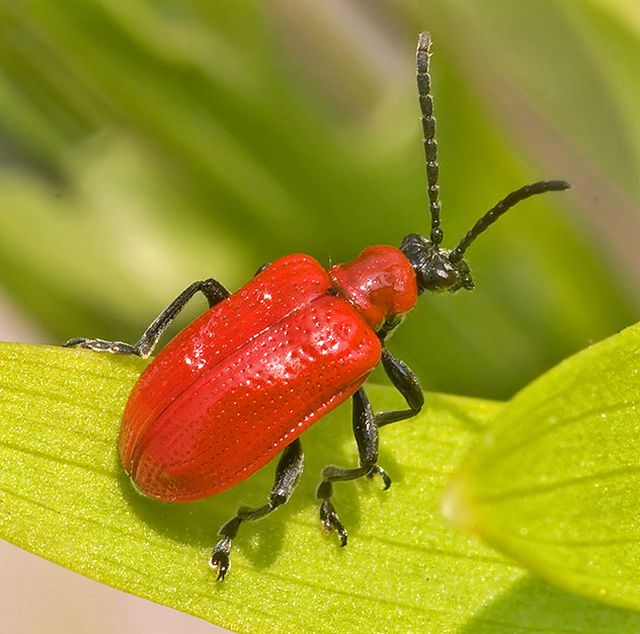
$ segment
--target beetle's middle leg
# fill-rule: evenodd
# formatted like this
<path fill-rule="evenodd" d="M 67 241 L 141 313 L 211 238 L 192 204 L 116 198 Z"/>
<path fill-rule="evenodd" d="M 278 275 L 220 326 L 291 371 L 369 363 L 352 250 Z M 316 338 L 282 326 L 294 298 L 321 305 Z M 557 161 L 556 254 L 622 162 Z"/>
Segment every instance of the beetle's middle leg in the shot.
<path fill-rule="evenodd" d="M 162 334 L 188 302 L 197 292 L 203 292 L 211 308 L 229 296 L 229 291 L 215 279 L 211 278 L 203 281 L 196 281 L 184 290 L 151 324 L 145 331 L 139 341 L 134 345 L 118 341 L 110 341 L 101 339 L 75 338 L 70 339 L 63 343 L 63 347 L 74 347 L 107 352 L 115 354 L 134 354 L 146 359 L 151 354 Z"/>
<path fill-rule="evenodd" d="M 345 469 L 330 465 L 323 469 L 321 482 L 317 490 L 317 497 L 321 499 L 320 516 L 324 528 L 329 531 L 336 530 L 343 547 L 347 542 L 347 531 L 340 520 L 330 499 L 333 491 L 333 482 L 353 480 L 364 476 L 373 477 L 376 473 L 382 478 L 385 490 L 391 486 L 391 479 L 384 469 L 377 464 L 379 441 L 378 431 L 380 427 L 415 416 L 421 409 L 424 403 L 424 398 L 419 381 L 407 365 L 383 347 L 382 356 L 383 368 L 396 388 L 400 391 L 408 405 L 408 409 L 374 414 L 370 403 L 363 389 L 359 389 L 353 396 L 353 432 L 358 448 L 360 467 L 353 469 Z"/>
<path fill-rule="evenodd" d="M 240 507 L 236 515 L 222 526 L 218 533 L 223 538 L 215 545 L 210 562 L 210 566 L 218 571 L 218 580 L 223 580 L 230 567 L 230 554 L 231 544 L 243 522 L 261 519 L 289 500 L 302 474 L 304 465 L 304 457 L 300 441 L 297 439 L 285 448 L 277 465 L 274 485 L 271 490 L 268 503 L 257 508 Z"/>
<path fill-rule="evenodd" d="M 379 474 L 383 480 L 385 489 L 389 488 L 391 480 L 384 470 L 376 464 L 378 457 L 378 428 L 371 404 L 362 387 L 353 396 L 353 416 L 352 421 L 354 436 L 357 444 L 360 464 L 359 468 L 346 469 L 331 465 L 326 466 L 322 471 L 322 479 L 317 490 L 317 497 L 322 500 L 320 511 L 320 518 L 323 526 L 327 531 L 336 530 L 343 547 L 347 542 L 347 531 L 340 520 L 330 499 L 333 492 L 333 482 L 353 480 L 367 475 Z"/>

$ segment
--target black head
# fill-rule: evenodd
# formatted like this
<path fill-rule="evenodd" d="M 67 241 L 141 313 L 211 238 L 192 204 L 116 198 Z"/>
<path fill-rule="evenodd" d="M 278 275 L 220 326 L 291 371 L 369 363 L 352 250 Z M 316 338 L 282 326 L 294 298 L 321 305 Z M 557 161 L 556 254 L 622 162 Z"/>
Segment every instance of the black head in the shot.
<path fill-rule="evenodd" d="M 400 249 L 411 263 L 416 274 L 419 293 L 428 290 L 434 292 L 454 292 L 462 288 L 472 290 L 474 286 L 468 265 L 462 257 L 473 241 L 501 216 L 518 203 L 532 196 L 551 191 L 562 191 L 571 186 L 563 180 L 542 181 L 527 185 L 509 194 L 481 217 L 465 235 L 457 246 L 450 250 L 440 246 L 444 236 L 441 226 L 438 178 L 437 145 L 435 134 L 436 120 L 433 113 L 433 101 L 430 88 L 429 61 L 431 40 L 429 33 L 420 33 L 417 51 L 417 79 L 423 131 L 431 226 L 430 238 L 415 234 L 409 234 L 402 241 Z"/>
<path fill-rule="evenodd" d="M 455 262 L 450 259 L 451 251 L 441 247 L 420 234 L 409 234 L 402 241 L 400 249 L 412 264 L 418 283 L 418 288 L 420 293 L 426 290 L 433 292 L 454 292 L 462 288 L 473 290 L 474 284 L 467 264 L 462 258 Z"/>

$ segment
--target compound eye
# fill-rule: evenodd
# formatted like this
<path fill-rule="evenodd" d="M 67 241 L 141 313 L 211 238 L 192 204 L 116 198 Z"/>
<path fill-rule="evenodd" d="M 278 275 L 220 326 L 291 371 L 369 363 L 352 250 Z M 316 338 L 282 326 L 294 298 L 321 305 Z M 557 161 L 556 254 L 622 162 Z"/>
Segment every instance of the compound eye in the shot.
<path fill-rule="evenodd" d="M 443 268 L 434 270 L 434 286 L 440 290 L 448 290 L 456 286 L 459 282 L 459 277 L 455 272 Z"/>
<path fill-rule="evenodd" d="M 473 281 L 470 277 L 467 277 L 463 278 L 462 283 L 463 288 L 467 289 L 468 290 L 474 290 L 475 286 Z"/>

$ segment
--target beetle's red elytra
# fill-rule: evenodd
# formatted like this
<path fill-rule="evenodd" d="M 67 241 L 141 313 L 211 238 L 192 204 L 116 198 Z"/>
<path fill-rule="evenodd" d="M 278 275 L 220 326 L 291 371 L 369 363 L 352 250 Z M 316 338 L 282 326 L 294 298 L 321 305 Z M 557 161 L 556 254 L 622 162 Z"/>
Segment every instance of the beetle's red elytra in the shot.
<path fill-rule="evenodd" d="M 161 350 L 139 379 L 126 405 L 120 440 L 120 454 L 124 468 L 144 494 L 161 500 L 188 501 L 216 494 L 247 478 L 293 441 L 316 420 L 350 397 L 363 383 L 380 360 L 381 346 L 370 321 L 380 325 L 395 306 L 412 308 L 418 296 L 414 272 L 401 252 L 390 247 L 373 247 L 351 265 L 326 270 L 308 255 L 289 255 L 273 263 L 234 294 L 198 318 Z M 349 299 L 328 293 L 335 287 L 336 276 Z M 371 276 L 369 267 L 377 265 L 378 273 Z M 365 267 L 356 266 L 363 258 Z"/>
<path fill-rule="evenodd" d="M 349 398 L 353 400 L 353 428 L 360 461 L 356 468 L 324 467 L 318 489 L 321 522 L 326 531 L 336 531 L 343 547 L 348 535 L 331 501 L 334 482 L 379 475 L 387 489 L 392 480 L 378 463 L 379 428 L 417 415 L 425 400 L 417 376 L 385 347 L 387 340 L 424 291 L 451 292 L 475 287 L 463 255 L 474 240 L 510 208 L 530 196 L 569 188 L 565 181 L 542 181 L 527 185 L 509 194 L 480 218 L 453 250 L 440 247 L 443 237 L 440 220 L 437 149 L 429 73 L 430 35 L 421 33 L 417 53 L 417 81 L 422 117 L 431 227 L 429 238 L 413 233 L 404 238 L 399 249 L 382 245 L 365 248 L 353 261 L 325 268 L 307 254 L 288 255 L 260 268 L 252 280 L 232 295 L 214 278 L 192 283 L 155 319 L 135 345 L 99 339 L 73 338 L 64 346 L 149 357 L 163 332 L 184 306 L 198 291 L 206 297 L 210 307 L 161 350 L 141 375 L 130 396 L 123 415 L 119 452 L 123 467 L 140 493 L 162 501 L 184 502 L 212 496 L 244 480 L 281 452 L 273 486 L 266 504 L 253 508 L 242 507 L 221 529 L 209 563 L 223 580 L 230 567 L 231 544 L 243 522 L 262 518 L 290 499 L 302 472 L 304 460 L 299 436 L 313 423 Z M 406 409 L 375 414 L 362 385 L 379 362 L 408 405 Z"/>

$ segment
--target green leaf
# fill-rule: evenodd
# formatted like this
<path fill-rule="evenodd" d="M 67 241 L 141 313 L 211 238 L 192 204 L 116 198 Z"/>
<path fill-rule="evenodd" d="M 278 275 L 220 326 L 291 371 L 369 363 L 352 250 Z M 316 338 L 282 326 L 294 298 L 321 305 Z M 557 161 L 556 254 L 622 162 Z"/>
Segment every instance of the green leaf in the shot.
<path fill-rule="evenodd" d="M 377 480 L 337 485 L 334 503 L 351 533 L 348 548 L 339 549 L 336 537 L 321 534 L 314 490 L 320 468 L 329 461 L 350 466 L 356 462 L 347 406 L 317 424 L 303 437 L 308 469 L 293 500 L 266 521 L 243 527 L 234 545 L 233 567 L 225 583 L 218 583 L 206 563 L 219 525 L 231 516 L 238 503 L 257 504 L 265 500 L 273 475 L 272 464 L 237 487 L 212 499 L 190 504 L 162 504 L 137 496 L 119 466 L 116 451 L 119 420 L 127 395 L 144 364 L 141 360 L 52 347 L 1 344 L 0 359 L 0 535 L 11 542 L 80 573 L 126 591 L 242 632 L 434 632 L 498 633 L 519 631 L 638 632 L 640 615 L 565 594 L 530 578 L 525 570 L 476 541 L 449 529 L 440 520 L 437 503 L 446 481 L 482 431 L 484 422 L 501 409 L 498 403 L 430 394 L 428 408 L 418 419 L 383 430 L 380 461 L 395 479 L 390 492 L 383 492 Z M 376 409 L 398 407 L 402 402 L 392 389 L 372 386 L 370 390 Z"/>
<path fill-rule="evenodd" d="M 450 487 L 445 498 L 444 511 L 459 525 L 480 534 L 484 539 L 531 568 L 551 582 L 572 591 L 618 605 L 640 609 L 640 390 L 640 323 L 568 359 L 532 383 L 505 406 Z"/>

